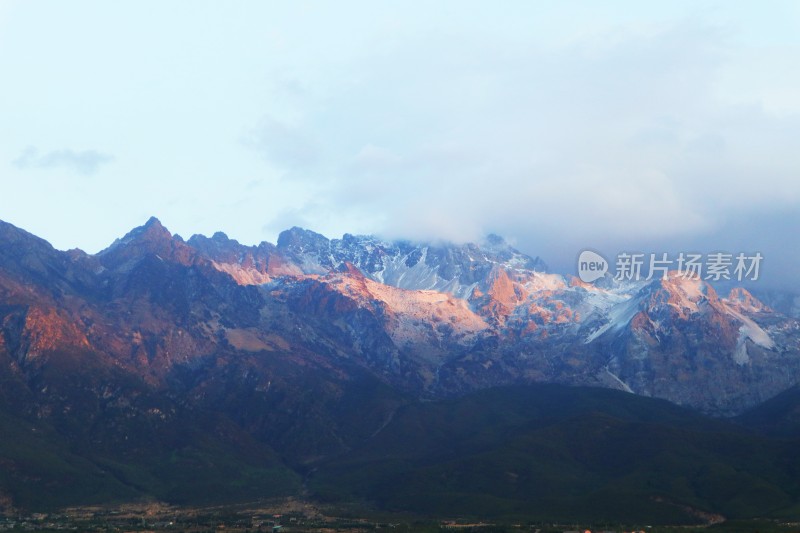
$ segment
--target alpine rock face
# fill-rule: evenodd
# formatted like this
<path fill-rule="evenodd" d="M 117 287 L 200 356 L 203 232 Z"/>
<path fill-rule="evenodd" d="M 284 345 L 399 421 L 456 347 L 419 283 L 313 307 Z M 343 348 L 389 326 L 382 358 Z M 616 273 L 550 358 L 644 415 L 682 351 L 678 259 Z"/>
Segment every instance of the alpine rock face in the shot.
<path fill-rule="evenodd" d="M 225 499 L 247 499 L 253 494 L 299 494 L 304 475 L 324 462 L 357 450 L 384 429 L 410 423 L 402 414 L 409 405 L 447 405 L 492 387 L 537 384 L 588 385 L 659 398 L 715 415 L 734 415 L 784 392 L 775 403 L 782 409 L 800 379 L 800 322 L 770 308 L 742 288 L 722 297 L 707 282 L 671 274 L 667 279 L 621 284 L 608 280 L 590 286 L 571 276 L 549 272 L 542 260 L 526 256 L 493 235 L 481 244 L 386 242 L 373 237 L 346 235 L 338 241 L 295 227 L 281 234 L 277 244 L 242 245 L 221 233 L 182 240 L 153 218 L 96 254 L 56 250 L 45 241 L 5 222 L 0 224 L 0 426 L 9 437 L 0 447 L 0 511 L 13 512 L 12 505 L 40 506 L 45 495 L 58 505 L 145 497 L 196 503 L 217 492 L 225 478 Z M 791 404 L 781 412 L 791 428 Z"/>
<path fill-rule="evenodd" d="M 714 414 L 733 415 L 791 388 L 800 381 L 800 322 L 771 309 L 741 288 L 721 298 L 709 283 L 671 273 L 667 279 L 623 284 L 612 282 L 588 285 L 573 277 L 549 272 L 543 260 L 522 254 L 495 235 L 480 244 L 388 242 L 369 236 L 346 235 L 334 240 L 298 227 L 282 232 L 276 244 L 243 245 L 221 233 L 184 240 L 172 234 L 154 218 L 95 255 L 54 249 L 46 242 L 4 222 L 0 228 L 0 351 L 4 358 L 3 371 L 15 386 L 4 388 L 7 403 L 51 417 L 71 397 L 57 369 L 75 368 L 74 377 L 88 398 L 115 397 L 124 390 L 142 400 L 167 401 L 161 413 L 199 405 L 234 410 L 239 423 L 280 449 L 287 435 L 303 433 L 312 419 L 327 420 L 309 449 L 292 449 L 300 457 L 312 457 L 347 445 L 341 406 L 372 391 L 381 397 L 367 414 L 379 425 L 399 397 L 441 398 L 497 385 L 547 382 L 607 387 L 660 398 Z M 263 413 L 276 406 L 316 414 L 282 421 Z M 321 397 L 312 401 L 298 391 L 312 385 Z M 101 400 L 86 417 L 102 417 Z M 125 409 L 139 409 L 129 397 Z M 267 430 L 278 423 L 281 433 Z"/>
<path fill-rule="evenodd" d="M 709 283 L 671 272 L 666 279 L 622 284 L 613 281 L 591 285 L 570 276 L 549 273 L 542 259 L 525 256 L 494 235 L 484 243 L 459 246 L 385 242 L 373 237 L 345 235 L 340 241 L 298 228 L 282 232 L 277 245 L 246 248 L 217 234 L 218 249 L 210 250 L 204 237 L 193 237 L 188 243 L 239 282 L 277 288 L 294 304 L 305 301 L 311 308 L 297 311 L 312 314 L 328 324 L 339 324 L 353 347 L 360 347 L 372 327 L 386 335 L 385 360 L 366 352 L 360 355 L 372 370 L 418 394 L 436 396 L 507 383 L 540 381 L 603 386 L 666 399 L 716 414 L 733 414 L 775 395 L 797 383 L 800 372 L 798 322 L 767 307 L 741 287 L 722 299 Z M 353 307 L 319 309 L 319 301 L 331 301 L 320 292 L 332 293 Z M 218 250 L 239 250 L 224 257 Z"/>

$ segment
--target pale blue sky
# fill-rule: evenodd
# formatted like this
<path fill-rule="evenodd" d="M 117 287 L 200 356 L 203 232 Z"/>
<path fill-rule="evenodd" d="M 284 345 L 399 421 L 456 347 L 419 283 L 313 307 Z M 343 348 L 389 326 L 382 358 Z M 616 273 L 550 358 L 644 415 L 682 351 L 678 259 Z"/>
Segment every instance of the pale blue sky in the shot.
<path fill-rule="evenodd" d="M 222 230 L 246 244 L 275 239 L 280 230 L 297 224 L 334 237 L 346 232 L 424 239 L 474 240 L 489 232 L 503 233 L 526 251 L 561 267 L 569 264 L 582 247 L 617 250 L 760 248 L 774 273 L 790 276 L 800 258 L 797 233 L 800 228 L 800 9 L 799 2 L 272 2 L 0 1 L 0 217 L 41 236 L 60 248 L 80 247 L 93 253 L 153 215 L 183 237 Z"/>

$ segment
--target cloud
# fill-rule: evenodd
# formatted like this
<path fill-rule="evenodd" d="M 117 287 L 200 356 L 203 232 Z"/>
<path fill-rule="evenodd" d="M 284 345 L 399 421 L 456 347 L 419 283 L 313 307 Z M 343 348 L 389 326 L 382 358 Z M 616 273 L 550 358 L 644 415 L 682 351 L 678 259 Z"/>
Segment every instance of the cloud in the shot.
<path fill-rule="evenodd" d="M 114 143 L 137 148 L 138 159 L 118 169 L 118 178 L 81 192 L 81 179 L 59 179 L 55 198 L 80 194 L 105 215 L 120 217 L 142 203 L 181 199 L 169 212 L 183 217 L 182 233 L 223 229 L 243 242 L 275 238 L 269 232 L 297 223 L 333 237 L 348 232 L 425 239 L 474 240 L 491 231 L 516 239 L 521 249 L 570 268 L 578 250 L 589 246 L 610 254 L 626 247 L 649 250 L 664 243 L 716 249 L 722 235 L 742 232 L 741 219 L 751 223 L 753 239 L 765 234 L 793 249 L 789 228 L 798 227 L 788 214 L 800 211 L 800 153 L 796 147 L 800 132 L 800 42 L 796 2 L 774 2 L 768 10 L 734 2 L 509 2 L 502 10 L 484 1 L 427 5 L 359 3 L 358 8 L 288 6 L 222 10 L 168 8 L 155 19 L 148 10 L 112 8 L 102 16 L 132 22 L 120 25 L 99 24 L 66 8 L 44 22 L 34 8 L 15 9 L 6 49 L 26 51 L 27 62 L 11 52 L 0 58 L 8 78 L 21 81 L 5 86 L 3 146 L 48 129 L 54 138 L 85 139 L 105 131 L 109 153 L 120 154 Z M 58 167 L 59 174 L 102 171 L 102 164 L 80 163 L 86 152 L 48 150 L 76 145 L 39 145 L 39 150 L 5 156 L 21 168 Z M 91 234 L 62 222 L 73 201 L 44 206 L 7 202 L 3 210 L 23 221 L 58 220 L 49 230 L 70 246 Z M 145 42 L 133 30 L 157 21 Z M 37 192 L 28 180 L 16 180 L 19 192 Z M 775 264 L 781 254 L 776 245 L 767 265 Z M 7 198 L 36 198 L 35 194 L 6 194 Z M 132 194 L 142 195 L 141 202 L 124 202 Z M 775 211 L 784 224 L 766 216 Z"/>
<path fill-rule="evenodd" d="M 65 168 L 84 175 L 91 175 L 96 173 L 100 166 L 114 161 L 114 157 L 94 150 L 76 151 L 69 149 L 51 151 L 41 155 L 36 147 L 29 146 L 11 163 L 19 169 L 34 168 Z"/>
<path fill-rule="evenodd" d="M 321 155 L 320 145 L 314 137 L 300 127 L 291 125 L 268 116 L 264 116 L 256 127 L 251 130 L 242 140 L 243 144 L 261 154 L 267 161 L 284 169 L 307 169 L 314 166 L 320 159 Z"/>
<path fill-rule="evenodd" d="M 331 88 L 323 106 L 307 101 L 304 131 L 325 142 L 329 153 L 340 157 L 322 157 L 312 172 L 298 172 L 293 178 L 305 179 L 314 192 L 307 201 L 316 207 L 304 216 L 322 232 L 334 213 L 355 213 L 378 226 L 348 229 L 416 239 L 474 240 L 491 231 L 514 237 L 529 251 L 555 264 L 572 262 L 577 251 L 588 246 L 651 248 L 653 243 L 687 241 L 711 250 L 718 247 L 720 231 L 736 231 L 730 220 L 751 213 L 800 210 L 800 181 L 793 177 L 800 162 L 795 140 L 800 137 L 800 115 L 770 111 L 756 100 L 732 101 L 720 73 L 729 84 L 739 46 L 728 31 L 691 20 L 670 23 L 608 28 L 557 46 L 526 42 L 510 44 L 498 39 L 419 36 L 400 47 L 377 48 L 370 57 L 343 70 L 341 86 Z"/>

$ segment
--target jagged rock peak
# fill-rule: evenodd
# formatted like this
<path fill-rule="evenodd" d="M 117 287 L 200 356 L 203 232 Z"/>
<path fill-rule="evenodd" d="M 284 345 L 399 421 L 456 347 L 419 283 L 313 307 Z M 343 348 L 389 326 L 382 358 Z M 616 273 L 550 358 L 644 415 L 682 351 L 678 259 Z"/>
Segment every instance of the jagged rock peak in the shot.
<path fill-rule="evenodd" d="M 766 305 L 744 288 L 740 287 L 736 287 L 731 290 L 727 298 L 728 301 L 735 304 L 739 307 L 746 311 L 753 312 L 771 311 L 773 310 Z"/>
<path fill-rule="evenodd" d="M 278 249 L 296 249 L 299 251 L 304 251 L 310 248 L 326 247 L 330 245 L 330 240 L 321 234 L 302 228 L 295 226 L 280 233 L 278 238 L 277 245 Z"/>
<path fill-rule="evenodd" d="M 154 243 L 174 240 L 173 236 L 161 223 L 156 217 L 151 216 L 144 225 L 135 228 L 128 232 L 125 236 L 120 239 L 116 239 L 107 249 L 103 250 L 100 254 L 106 253 L 120 246 L 138 242 L 147 242 Z"/>

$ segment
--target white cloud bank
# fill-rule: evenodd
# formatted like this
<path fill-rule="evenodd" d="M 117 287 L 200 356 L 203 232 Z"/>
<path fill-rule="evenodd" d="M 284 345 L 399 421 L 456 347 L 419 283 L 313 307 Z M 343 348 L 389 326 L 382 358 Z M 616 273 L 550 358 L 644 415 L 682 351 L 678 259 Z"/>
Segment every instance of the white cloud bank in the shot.
<path fill-rule="evenodd" d="M 581 247 L 591 246 L 652 248 L 662 243 L 694 243 L 715 250 L 728 221 L 752 214 L 800 209 L 800 181 L 795 177 L 800 167 L 800 114 L 769 107 L 767 98 L 734 99 L 736 84 L 747 72 L 735 76 L 739 46 L 729 31 L 690 19 L 667 24 L 609 28 L 556 47 L 524 40 L 516 45 L 496 38 L 484 40 L 420 35 L 400 46 L 382 45 L 361 61 L 348 65 L 335 86 L 325 87 L 325 105 L 307 101 L 303 130 L 286 137 L 325 139 L 329 155 L 311 170 L 302 162 L 287 171 L 287 179 L 308 181 L 312 191 L 307 210 L 296 208 L 279 216 L 281 223 L 294 222 L 319 229 L 378 231 L 390 236 L 430 239 L 474 240 L 491 231 L 511 236 L 555 263 L 568 262 Z M 365 224 L 360 228 L 337 227 L 337 212 L 359 213 Z"/>

